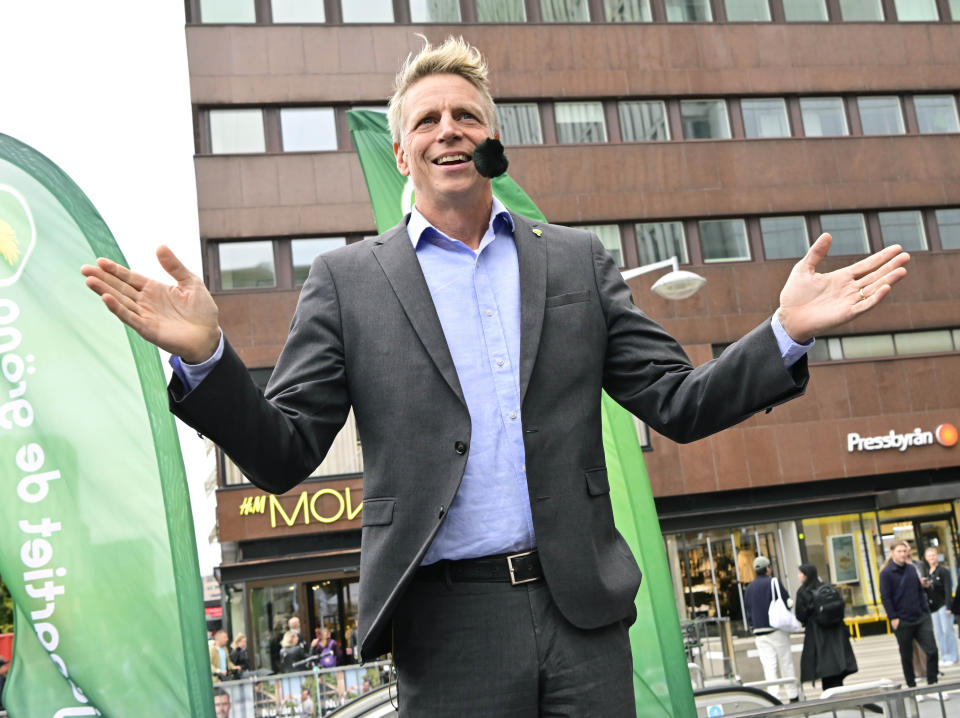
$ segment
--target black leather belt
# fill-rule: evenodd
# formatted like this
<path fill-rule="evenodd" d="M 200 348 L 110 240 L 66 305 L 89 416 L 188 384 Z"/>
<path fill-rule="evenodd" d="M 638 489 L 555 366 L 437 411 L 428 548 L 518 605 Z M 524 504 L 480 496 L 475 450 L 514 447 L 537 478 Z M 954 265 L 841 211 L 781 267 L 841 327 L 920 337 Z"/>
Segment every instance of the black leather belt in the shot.
<path fill-rule="evenodd" d="M 543 579 L 543 574 L 537 551 L 533 550 L 516 554 L 507 554 L 454 561 L 444 560 L 419 568 L 416 573 L 417 580 L 464 582 L 508 582 L 515 586 Z"/>

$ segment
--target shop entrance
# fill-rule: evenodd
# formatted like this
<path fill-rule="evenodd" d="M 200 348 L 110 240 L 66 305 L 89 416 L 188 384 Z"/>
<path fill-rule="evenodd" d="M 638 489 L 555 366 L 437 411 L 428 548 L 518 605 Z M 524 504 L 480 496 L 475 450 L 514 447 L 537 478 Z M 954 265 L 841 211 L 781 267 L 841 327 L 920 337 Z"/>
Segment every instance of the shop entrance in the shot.
<path fill-rule="evenodd" d="M 957 567 L 957 557 L 960 552 L 956 518 L 953 513 L 939 513 L 937 514 L 881 520 L 881 528 L 884 556 L 888 555 L 893 544 L 901 540 L 906 540 L 914 550 L 912 558 L 917 561 L 922 561 L 925 550 L 930 547 L 936 547 L 940 555 L 939 561 L 953 568 Z"/>
<path fill-rule="evenodd" d="M 344 651 L 344 663 L 352 663 L 356 654 L 356 632 L 358 589 L 358 576 L 334 578 L 317 576 L 308 580 L 259 582 L 248 584 L 247 606 L 249 611 L 248 630 L 248 650 L 254 668 L 281 672 L 280 651 L 285 633 L 290 629 L 290 618 L 299 617 L 301 638 L 307 651 L 322 627 L 326 627 Z"/>
<path fill-rule="evenodd" d="M 754 559 L 760 554 L 771 560 L 771 574 L 788 581 L 784 573 L 783 550 L 783 539 L 780 528 L 775 523 L 755 526 L 680 534 L 667 537 L 668 543 L 673 543 L 676 549 L 682 586 L 685 617 L 691 619 L 713 617 L 728 617 L 731 621 L 731 628 L 738 633 L 748 632 L 743 602 L 745 588 L 756 576 L 753 566 Z"/>

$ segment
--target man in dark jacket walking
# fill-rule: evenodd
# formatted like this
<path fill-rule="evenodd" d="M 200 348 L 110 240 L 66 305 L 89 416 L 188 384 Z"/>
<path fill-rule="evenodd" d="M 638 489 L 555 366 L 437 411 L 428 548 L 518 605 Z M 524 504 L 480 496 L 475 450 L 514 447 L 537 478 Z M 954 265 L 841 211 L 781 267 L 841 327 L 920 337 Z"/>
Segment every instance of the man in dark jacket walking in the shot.
<path fill-rule="evenodd" d="M 768 575 L 769 559 L 764 556 L 758 556 L 753 563 L 757 576 L 748 586 L 744 596 L 744 602 L 748 621 L 754 633 L 757 650 L 763 668 L 765 681 L 770 681 L 796 677 L 789 634 L 784 631 L 771 627 L 769 620 L 769 611 L 773 598 L 772 578 Z M 797 683 L 786 684 L 786 693 L 789 700 L 793 702 L 798 701 L 799 687 Z M 777 581 L 780 594 L 785 603 L 790 601 L 789 593 L 782 583 Z M 767 687 L 768 692 L 775 697 L 779 696 L 778 685 Z"/>
<path fill-rule="evenodd" d="M 927 685 L 937 684 L 938 678 L 938 653 L 925 589 L 922 584 L 919 572 L 910 560 L 911 546 L 905 541 L 900 541 L 892 547 L 890 557 L 879 575 L 881 597 L 886 613 L 897 638 L 905 681 L 910 688 L 917 684 L 913 664 L 913 640 L 917 641 L 927 657 Z"/>

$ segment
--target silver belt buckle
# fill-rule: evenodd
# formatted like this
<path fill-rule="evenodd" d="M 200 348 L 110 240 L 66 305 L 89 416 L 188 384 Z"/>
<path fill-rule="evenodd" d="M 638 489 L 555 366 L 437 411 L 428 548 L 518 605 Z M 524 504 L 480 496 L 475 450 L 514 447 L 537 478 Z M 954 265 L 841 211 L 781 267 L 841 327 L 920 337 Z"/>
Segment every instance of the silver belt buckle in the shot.
<path fill-rule="evenodd" d="M 510 578 L 511 585 L 519 585 L 539 580 L 540 577 L 536 576 L 529 578 L 518 580 L 515 577 L 515 572 L 516 570 L 513 565 L 513 560 L 522 557 L 531 555 L 535 552 L 531 550 L 521 553 L 506 556 Z"/>

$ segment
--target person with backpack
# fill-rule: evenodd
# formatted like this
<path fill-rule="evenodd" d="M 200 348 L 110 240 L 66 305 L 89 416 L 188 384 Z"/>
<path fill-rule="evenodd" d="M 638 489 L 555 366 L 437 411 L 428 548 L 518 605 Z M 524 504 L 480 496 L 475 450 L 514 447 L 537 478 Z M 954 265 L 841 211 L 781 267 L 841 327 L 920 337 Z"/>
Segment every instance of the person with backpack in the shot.
<path fill-rule="evenodd" d="M 915 687 L 916 679 L 913 662 L 913 640 L 917 641 L 927 658 L 926 672 L 928 686 L 938 683 L 938 652 L 926 593 L 919 571 L 910 559 L 912 550 L 908 542 L 901 540 L 892 545 L 890 554 L 879 574 L 881 599 L 898 643 L 905 681 L 908 687 Z M 943 700 L 947 700 L 950 694 L 942 693 Z M 918 696 L 916 700 L 921 700 L 925 696 Z"/>
<path fill-rule="evenodd" d="M 924 555 L 925 561 L 921 566 L 921 575 L 929 580 L 929 585 L 926 589 L 928 602 L 942 665 L 949 666 L 956 664 L 959 658 L 957 638 L 954 632 L 952 609 L 947 607 L 952 595 L 952 577 L 947 567 L 939 563 L 939 551 L 937 547 L 932 546 L 927 548 Z"/>
<path fill-rule="evenodd" d="M 846 626 L 843 621 L 845 606 L 842 596 L 834 586 L 820 581 L 817 568 L 811 564 L 800 564 L 798 579 L 802 583 L 797 591 L 795 605 L 795 616 L 804 625 L 805 631 L 800 669 L 802 682 L 820 679 L 823 690 L 842 685 L 845 677 L 859 671 Z"/>

